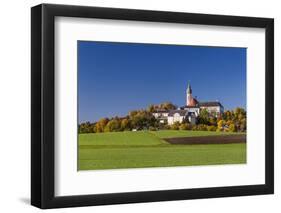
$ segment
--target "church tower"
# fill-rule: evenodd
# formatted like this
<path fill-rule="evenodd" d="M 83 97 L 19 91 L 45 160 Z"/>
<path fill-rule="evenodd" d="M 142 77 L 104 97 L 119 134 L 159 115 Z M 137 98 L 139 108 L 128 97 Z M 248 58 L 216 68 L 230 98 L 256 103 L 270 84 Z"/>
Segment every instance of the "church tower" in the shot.
<path fill-rule="evenodd" d="M 191 105 L 191 102 L 193 98 L 192 97 L 192 90 L 189 82 L 188 85 L 186 92 L 186 105 L 189 106 Z"/>
<path fill-rule="evenodd" d="M 186 106 L 193 107 L 194 107 L 198 106 L 198 102 L 195 97 L 194 99 L 192 95 L 192 90 L 189 82 L 186 92 Z"/>

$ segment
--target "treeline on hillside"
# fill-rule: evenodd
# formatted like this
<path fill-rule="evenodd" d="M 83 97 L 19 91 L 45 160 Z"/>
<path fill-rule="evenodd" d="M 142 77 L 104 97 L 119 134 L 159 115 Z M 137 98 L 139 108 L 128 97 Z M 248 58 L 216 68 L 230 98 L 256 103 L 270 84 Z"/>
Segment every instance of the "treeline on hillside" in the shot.
<path fill-rule="evenodd" d="M 127 116 L 123 117 L 103 118 L 98 121 L 93 123 L 89 122 L 80 123 L 78 129 L 79 133 L 89 133 L 112 132 L 126 131 L 139 130 L 149 130 L 153 131 L 160 130 L 166 130 L 170 129 L 175 130 L 192 130 L 215 131 L 242 132 L 246 132 L 246 111 L 242 108 L 237 108 L 233 110 L 229 110 L 224 112 L 220 117 L 216 117 L 208 113 L 206 109 L 201 110 L 199 115 L 197 119 L 197 125 L 191 125 L 187 120 L 182 123 L 176 122 L 172 125 L 168 125 L 167 123 L 160 123 L 152 114 L 155 110 L 160 109 L 164 109 L 169 110 L 178 108 L 170 102 L 166 102 L 159 105 L 150 105 L 147 109 L 137 110 L 131 111 Z"/>

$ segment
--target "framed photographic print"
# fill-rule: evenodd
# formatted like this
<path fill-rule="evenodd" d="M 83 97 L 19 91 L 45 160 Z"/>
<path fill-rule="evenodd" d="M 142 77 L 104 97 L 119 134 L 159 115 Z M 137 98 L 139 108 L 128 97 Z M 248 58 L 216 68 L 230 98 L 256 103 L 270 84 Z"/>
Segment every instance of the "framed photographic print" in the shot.
<path fill-rule="evenodd" d="M 177 200 L 267 194 L 273 194 L 274 187 L 274 20 L 269 18 L 245 17 L 107 8 L 43 4 L 31 8 L 32 91 L 31 190 L 31 204 L 40 208 L 52 208 L 97 205 Z"/>

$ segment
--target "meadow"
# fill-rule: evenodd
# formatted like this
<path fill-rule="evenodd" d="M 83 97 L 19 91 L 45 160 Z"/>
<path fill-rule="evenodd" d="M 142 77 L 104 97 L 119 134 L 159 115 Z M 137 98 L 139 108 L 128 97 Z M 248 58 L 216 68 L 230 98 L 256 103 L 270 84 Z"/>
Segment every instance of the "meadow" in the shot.
<path fill-rule="evenodd" d="M 204 131 L 166 130 L 160 131 L 115 132 L 103 133 L 97 133 L 79 134 L 78 165 L 78 170 L 118 169 L 123 168 L 136 168 L 159 167 L 187 166 L 206 165 L 231 164 L 239 164 L 246 163 L 246 143 L 226 144 L 183 145 L 176 145 L 170 144 L 163 139 L 166 138 L 185 137 L 208 136 L 222 135 L 234 133 L 228 133 Z"/>

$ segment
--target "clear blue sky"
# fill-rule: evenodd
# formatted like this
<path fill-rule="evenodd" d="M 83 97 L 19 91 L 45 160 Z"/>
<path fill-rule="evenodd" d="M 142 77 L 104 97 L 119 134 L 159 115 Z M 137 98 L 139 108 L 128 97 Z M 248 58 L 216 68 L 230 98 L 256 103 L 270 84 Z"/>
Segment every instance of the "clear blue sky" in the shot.
<path fill-rule="evenodd" d="M 187 85 L 190 80 L 193 92 L 193 96 L 197 96 L 198 101 L 212 101 L 219 100 L 226 109 L 232 109 L 236 107 L 242 107 L 246 108 L 246 48 L 240 48 L 208 47 L 194 46 L 147 44 L 104 42 L 78 41 L 78 96 L 79 122 L 90 121 L 96 121 L 103 117 L 123 116 L 132 110 L 144 108 L 151 104 L 158 104 L 162 102 L 169 101 L 179 106 L 185 105 L 185 94 Z"/>

